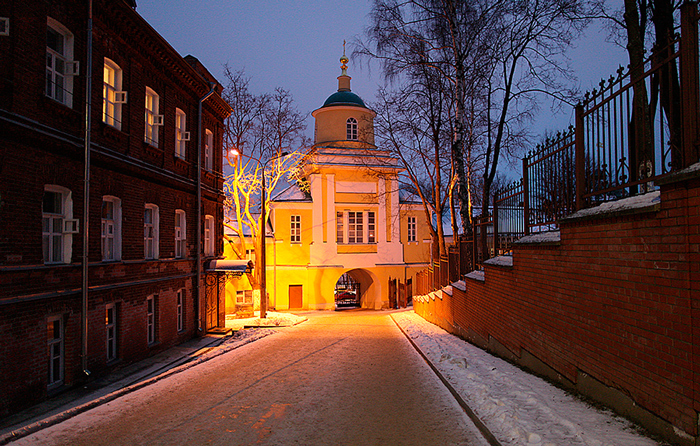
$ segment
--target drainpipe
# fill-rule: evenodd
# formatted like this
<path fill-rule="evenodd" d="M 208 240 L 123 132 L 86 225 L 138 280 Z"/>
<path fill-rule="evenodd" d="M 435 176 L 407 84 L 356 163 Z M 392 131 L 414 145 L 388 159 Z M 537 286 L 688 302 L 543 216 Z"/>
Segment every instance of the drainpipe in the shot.
<path fill-rule="evenodd" d="M 210 81 L 210 91 L 199 100 L 198 107 L 198 134 L 197 161 L 197 218 L 196 241 L 197 250 L 196 253 L 196 273 L 195 296 L 195 315 L 198 326 L 198 333 L 203 331 L 201 304 L 201 286 L 200 288 L 202 273 L 202 250 L 203 250 L 201 237 L 202 225 L 201 219 L 202 217 L 202 198 L 201 193 L 202 189 L 201 176 L 201 153 L 203 141 L 202 128 L 202 105 L 204 101 L 214 93 L 215 84 Z"/>
<path fill-rule="evenodd" d="M 84 375 L 89 376 L 91 372 L 87 369 L 88 351 L 88 267 L 89 213 L 90 159 L 91 135 L 91 114 L 92 64 L 92 0 L 88 0 L 87 43 L 86 80 L 85 123 L 84 169 L 84 192 L 83 215 L 82 284 L 81 341 L 82 339 L 81 358 L 81 365 Z"/>

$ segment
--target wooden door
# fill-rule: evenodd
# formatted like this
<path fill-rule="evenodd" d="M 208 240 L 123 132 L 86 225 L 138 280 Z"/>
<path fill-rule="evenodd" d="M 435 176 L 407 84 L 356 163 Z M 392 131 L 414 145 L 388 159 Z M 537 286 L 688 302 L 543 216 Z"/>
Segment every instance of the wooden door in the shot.
<path fill-rule="evenodd" d="M 303 307 L 302 290 L 302 285 L 289 285 L 289 309 L 300 309 Z"/>

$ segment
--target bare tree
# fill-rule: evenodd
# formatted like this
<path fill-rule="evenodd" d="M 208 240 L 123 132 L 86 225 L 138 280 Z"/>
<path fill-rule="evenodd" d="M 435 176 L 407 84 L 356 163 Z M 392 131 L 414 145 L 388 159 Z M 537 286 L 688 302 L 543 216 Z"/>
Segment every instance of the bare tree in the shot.
<path fill-rule="evenodd" d="M 386 77 L 394 79 L 416 65 L 428 66 L 452 84 L 454 107 L 452 158 L 458 200 L 462 216 L 462 225 L 465 231 L 470 230 L 472 167 L 482 164 L 482 213 L 487 213 L 488 201 L 501 157 L 504 153 L 516 152 L 525 142 L 526 132 L 523 125 L 537 111 L 538 101 L 544 94 L 561 101 L 568 101 L 575 93 L 563 85 L 573 75 L 563 62 L 565 51 L 589 21 L 590 2 L 583 0 L 523 0 L 517 1 L 495 0 L 375 0 L 367 43 L 359 42 L 357 53 L 381 60 Z M 483 154 L 483 163 L 472 163 L 473 150 Z"/>
<path fill-rule="evenodd" d="M 304 135 L 306 117 L 297 110 L 288 91 L 278 88 L 271 94 L 254 95 L 249 90 L 249 80 L 242 71 L 232 71 L 227 65 L 224 70 L 227 81 L 224 97 L 233 108 L 232 114 L 225 122 L 225 179 L 224 183 L 226 218 L 224 224 L 236 235 L 227 238 L 239 260 L 245 258 L 247 247 L 247 233 L 255 241 L 256 249 L 260 249 L 263 235 L 260 229 L 259 220 L 260 213 L 264 212 L 263 221 L 267 222 L 269 210 L 270 192 L 283 183 L 299 183 L 303 189 L 304 183 L 300 177 L 301 167 L 308 151 L 309 141 Z M 258 285 L 263 272 L 257 264 L 255 277 L 249 277 L 254 286 Z M 266 202 L 261 203 L 263 174 L 265 178 Z"/>
<path fill-rule="evenodd" d="M 372 104 L 377 114 L 375 121 L 375 132 L 379 146 L 389 150 L 405 170 L 403 175 L 399 176 L 402 188 L 411 192 L 420 198 L 427 222 L 432 222 L 435 214 L 435 225 L 430 223 L 429 229 L 439 248 L 440 255 L 447 255 L 442 217 L 446 209 L 454 181 L 450 152 L 450 111 L 451 97 L 443 79 L 434 71 L 425 66 L 417 65 L 410 70 L 407 82 L 394 92 L 390 92 L 384 89 L 380 90 L 377 104 Z"/>

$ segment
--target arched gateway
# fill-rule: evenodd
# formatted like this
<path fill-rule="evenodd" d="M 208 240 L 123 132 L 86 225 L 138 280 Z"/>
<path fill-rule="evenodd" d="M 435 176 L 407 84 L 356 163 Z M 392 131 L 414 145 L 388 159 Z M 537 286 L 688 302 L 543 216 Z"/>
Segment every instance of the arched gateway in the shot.
<path fill-rule="evenodd" d="M 343 55 L 337 91 L 328 97 L 321 107 L 312 113 L 315 120 L 315 141 L 301 173 L 303 180 L 278 193 L 272 193 L 270 220 L 271 232 L 266 242 L 267 278 L 270 306 L 277 309 L 334 310 L 338 294 L 350 304 L 351 298 L 363 308 L 380 309 L 389 307 L 388 284 L 390 277 L 405 281 L 430 264 L 430 236 L 425 214 L 420 204 L 400 199 L 399 178 L 403 170 L 391 152 L 375 145 L 373 127 L 374 112 L 368 108 L 360 97 L 351 91 L 347 67 L 348 59 Z"/>

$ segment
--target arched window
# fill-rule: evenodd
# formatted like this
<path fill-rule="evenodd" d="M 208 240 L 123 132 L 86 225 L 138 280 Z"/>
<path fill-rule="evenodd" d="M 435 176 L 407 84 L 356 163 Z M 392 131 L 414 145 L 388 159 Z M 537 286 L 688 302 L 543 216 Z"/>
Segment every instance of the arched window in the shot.
<path fill-rule="evenodd" d="M 358 124 L 356 119 L 352 117 L 351 117 L 346 120 L 347 140 L 357 141 L 358 137 Z"/>

